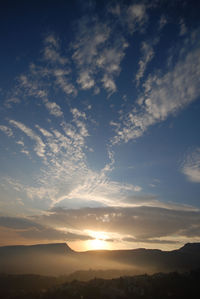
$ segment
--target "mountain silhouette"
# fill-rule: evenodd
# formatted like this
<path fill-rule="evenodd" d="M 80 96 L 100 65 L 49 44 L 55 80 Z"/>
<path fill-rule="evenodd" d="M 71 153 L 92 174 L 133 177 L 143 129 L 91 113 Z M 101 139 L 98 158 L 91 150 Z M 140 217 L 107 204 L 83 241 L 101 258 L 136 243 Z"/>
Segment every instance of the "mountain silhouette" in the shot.
<path fill-rule="evenodd" d="M 66 254 L 74 252 L 66 243 L 51 243 L 47 244 L 43 244 L 29 245 L 24 245 L 6 246 L 0 247 L 0 255 L 5 254 L 5 255 L 10 254 L 23 254 L 34 253 L 57 254 Z"/>
<path fill-rule="evenodd" d="M 68 274 L 79 270 L 98 269 L 124 269 L 135 270 L 136 273 L 152 273 L 159 272 L 182 271 L 188 271 L 200 267 L 200 243 L 190 243 L 186 244 L 178 250 L 166 251 L 155 249 L 148 249 L 142 248 L 130 250 L 95 250 L 83 252 L 78 252 L 74 251 L 65 243 L 55 243 L 51 244 L 24 245 L 14 246 L 8 246 L 0 247 L 0 273 L 14 273 L 19 274 L 30 273 L 46 275 L 55 275 Z"/>
<path fill-rule="evenodd" d="M 184 246 L 179 249 L 179 251 L 187 253 L 192 253 L 190 254 L 194 253 L 194 254 L 200 251 L 200 243 L 186 243 Z"/>
<path fill-rule="evenodd" d="M 56 275 L 68 273 L 74 270 L 71 264 L 71 256 L 75 252 L 65 243 L 51 243 L 49 244 L 23 245 L 9 246 L 0 247 L 0 273 L 8 273 L 23 274 L 27 273 L 47 275 Z"/>

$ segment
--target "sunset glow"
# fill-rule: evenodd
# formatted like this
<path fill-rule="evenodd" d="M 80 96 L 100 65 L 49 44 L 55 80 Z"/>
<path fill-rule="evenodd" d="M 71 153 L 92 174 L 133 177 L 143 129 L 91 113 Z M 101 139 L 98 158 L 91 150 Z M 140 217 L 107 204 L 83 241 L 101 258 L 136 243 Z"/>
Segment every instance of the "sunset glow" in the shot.
<path fill-rule="evenodd" d="M 88 250 L 97 250 L 110 249 L 112 248 L 109 243 L 111 242 L 105 240 L 109 239 L 108 235 L 105 232 L 91 231 L 89 229 L 88 234 L 95 239 L 87 241 L 86 246 Z"/>

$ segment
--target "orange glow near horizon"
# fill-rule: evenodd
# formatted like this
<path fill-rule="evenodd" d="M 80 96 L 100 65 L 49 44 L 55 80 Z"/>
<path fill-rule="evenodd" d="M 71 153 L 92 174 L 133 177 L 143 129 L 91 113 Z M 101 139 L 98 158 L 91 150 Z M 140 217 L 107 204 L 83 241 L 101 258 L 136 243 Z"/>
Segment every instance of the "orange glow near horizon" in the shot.
<path fill-rule="evenodd" d="M 69 246 L 70 244 L 74 250 L 79 251 L 96 250 L 100 250 L 107 249 L 105 250 L 114 249 L 111 242 L 107 241 L 109 238 L 108 234 L 104 232 L 98 231 L 86 230 L 87 234 L 91 236 L 93 239 L 85 241 L 81 241 L 69 242 Z"/>
<path fill-rule="evenodd" d="M 107 249 L 111 249 L 109 242 L 105 240 L 109 239 L 109 237 L 105 232 L 97 231 L 87 230 L 87 232 L 90 236 L 94 238 L 95 239 L 89 240 L 88 239 L 87 243 L 88 250 L 98 250 Z"/>
<path fill-rule="evenodd" d="M 109 242 L 108 242 L 104 240 L 98 239 L 93 239 L 95 240 L 91 240 L 87 241 L 87 245 L 86 245 L 88 248 L 88 250 L 95 250 L 110 249 Z"/>

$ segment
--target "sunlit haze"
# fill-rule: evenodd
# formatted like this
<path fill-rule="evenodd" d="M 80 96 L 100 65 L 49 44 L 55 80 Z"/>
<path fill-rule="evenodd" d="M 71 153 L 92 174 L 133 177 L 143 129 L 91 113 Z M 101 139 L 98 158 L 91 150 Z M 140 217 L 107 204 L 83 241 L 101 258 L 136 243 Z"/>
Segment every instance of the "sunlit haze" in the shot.
<path fill-rule="evenodd" d="M 10 6 L 6 1 L 2 4 L 0 22 L 1 33 L 0 140 L 0 246 L 22 244 L 66 243 L 76 251 L 103 249 L 157 248 L 168 250 L 179 248 L 187 242 L 199 242 L 200 238 L 200 43 L 200 3 L 196 1 L 162 0 L 126 1 L 120 0 L 97 1 L 93 0 L 55 1 L 31 1 L 14 1 Z"/>

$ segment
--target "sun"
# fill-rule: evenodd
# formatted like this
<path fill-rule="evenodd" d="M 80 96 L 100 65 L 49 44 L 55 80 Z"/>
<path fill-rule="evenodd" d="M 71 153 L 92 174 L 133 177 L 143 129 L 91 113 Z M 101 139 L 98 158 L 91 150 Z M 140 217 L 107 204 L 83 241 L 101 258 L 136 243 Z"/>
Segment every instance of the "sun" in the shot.
<path fill-rule="evenodd" d="M 95 250 L 110 249 L 110 246 L 108 241 L 106 240 L 109 239 L 108 235 L 104 232 L 87 230 L 88 234 L 93 238 L 92 240 L 88 240 L 87 242 L 87 246 L 88 250 Z"/>

